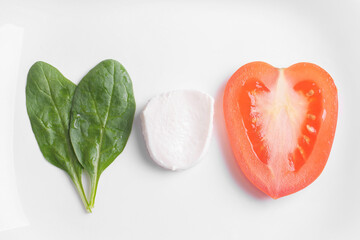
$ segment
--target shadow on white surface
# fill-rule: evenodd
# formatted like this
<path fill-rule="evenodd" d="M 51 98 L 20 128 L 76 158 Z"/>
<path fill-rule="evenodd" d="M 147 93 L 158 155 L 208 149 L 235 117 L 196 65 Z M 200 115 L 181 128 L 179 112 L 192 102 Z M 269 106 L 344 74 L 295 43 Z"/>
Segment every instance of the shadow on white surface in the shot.
<path fill-rule="evenodd" d="M 18 81 L 18 75 L 22 49 L 23 41 L 23 28 L 10 24 L 0 25 L 0 73 L 2 86 L 0 89 L 0 108 L 2 112 L 0 120 L 0 151 L 1 155 L 0 162 L 0 232 L 3 231 L 29 225 L 27 218 L 24 213 L 22 205 L 19 197 L 16 174 L 14 167 L 14 122 L 16 89 Z"/>

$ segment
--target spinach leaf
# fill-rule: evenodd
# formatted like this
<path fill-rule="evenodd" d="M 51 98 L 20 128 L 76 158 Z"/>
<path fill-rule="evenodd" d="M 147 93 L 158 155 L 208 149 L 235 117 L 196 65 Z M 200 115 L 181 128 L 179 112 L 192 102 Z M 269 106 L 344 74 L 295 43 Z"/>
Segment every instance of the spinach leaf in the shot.
<path fill-rule="evenodd" d="M 47 161 L 67 172 L 74 183 L 77 190 L 83 202 L 86 209 L 91 212 L 83 187 L 81 177 L 83 169 L 76 157 L 72 148 L 69 132 L 70 112 L 72 100 L 76 85 L 67 79 L 54 67 L 44 62 L 37 62 L 31 68 L 28 74 L 26 88 L 26 103 L 28 115 L 31 123 L 32 129 L 42 153 Z"/>
<path fill-rule="evenodd" d="M 89 203 L 91 208 L 94 207 L 96 192 L 99 179 L 101 174 L 115 159 L 123 150 L 126 144 L 131 131 L 136 106 L 133 91 L 131 79 L 123 66 L 118 62 L 114 60 L 105 60 L 93 68 L 79 83 L 75 91 L 71 112 L 70 135 L 72 144 L 79 161 L 90 176 L 91 184 L 91 193 Z"/>

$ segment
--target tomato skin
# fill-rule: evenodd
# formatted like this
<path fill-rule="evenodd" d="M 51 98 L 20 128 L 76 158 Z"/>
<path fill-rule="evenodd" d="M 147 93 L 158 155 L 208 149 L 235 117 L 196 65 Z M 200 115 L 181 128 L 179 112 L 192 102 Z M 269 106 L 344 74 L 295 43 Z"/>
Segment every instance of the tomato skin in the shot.
<path fill-rule="evenodd" d="M 303 82 L 309 80 L 315 83 L 321 94 L 321 103 L 309 104 L 309 108 L 315 109 L 314 111 L 322 111 L 321 120 L 318 116 L 315 126 L 318 126 L 316 138 L 312 138 L 312 144 L 303 160 L 296 162 L 297 170 L 282 173 L 280 177 L 274 178 L 273 174 L 266 162 L 260 160 L 255 151 L 252 143 L 253 139 L 249 134 L 249 129 L 244 122 L 246 122 L 248 117 L 243 115 L 245 106 L 241 95 L 244 87 L 248 81 L 255 79 L 269 86 L 276 84 L 280 70 L 264 62 L 252 62 L 243 66 L 236 71 L 229 80 L 225 89 L 223 101 L 224 115 L 230 143 L 237 162 L 247 178 L 258 188 L 271 197 L 275 199 L 294 193 L 304 188 L 310 184 L 320 175 L 324 168 L 330 153 L 336 129 L 338 109 L 338 103 L 337 90 L 333 80 L 327 72 L 315 64 L 309 63 L 298 63 L 282 70 L 287 81 L 294 86 L 295 91 L 300 91 L 305 89 Z M 297 152 L 294 156 L 299 156 L 299 150 Z"/>

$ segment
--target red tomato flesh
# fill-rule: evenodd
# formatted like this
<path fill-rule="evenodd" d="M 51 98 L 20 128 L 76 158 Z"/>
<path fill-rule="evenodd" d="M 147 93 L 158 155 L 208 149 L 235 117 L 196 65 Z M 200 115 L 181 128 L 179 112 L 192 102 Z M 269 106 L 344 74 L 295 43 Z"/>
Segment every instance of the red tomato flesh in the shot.
<path fill-rule="evenodd" d="M 253 62 L 243 66 L 231 77 L 227 84 L 224 95 L 224 114 L 230 142 L 237 161 L 243 172 L 254 185 L 274 199 L 296 192 L 304 188 L 314 181 L 320 174 L 325 166 L 330 152 L 335 132 L 337 119 L 337 89 L 332 79 L 328 73 L 317 65 L 309 63 L 299 63 L 284 69 L 275 68 L 264 62 Z"/>

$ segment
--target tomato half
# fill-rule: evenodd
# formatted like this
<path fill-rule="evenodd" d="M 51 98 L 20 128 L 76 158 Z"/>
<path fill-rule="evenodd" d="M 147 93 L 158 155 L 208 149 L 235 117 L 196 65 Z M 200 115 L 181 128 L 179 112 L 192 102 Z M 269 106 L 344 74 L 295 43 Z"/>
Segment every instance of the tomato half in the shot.
<path fill-rule="evenodd" d="M 299 63 L 286 68 L 276 68 L 264 62 L 253 62 L 243 66 L 235 72 L 228 82 L 224 94 L 224 113 L 229 139 L 236 159 L 240 167 L 248 179 L 257 187 L 265 193 L 275 199 L 297 192 L 310 184 L 320 175 L 326 164 L 332 145 L 335 133 L 338 109 L 337 90 L 333 80 L 327 72 L 315 64 L 307 63 Z"/>

